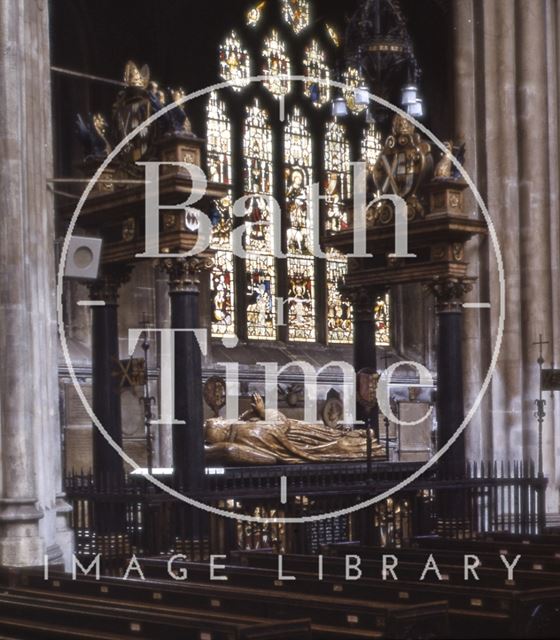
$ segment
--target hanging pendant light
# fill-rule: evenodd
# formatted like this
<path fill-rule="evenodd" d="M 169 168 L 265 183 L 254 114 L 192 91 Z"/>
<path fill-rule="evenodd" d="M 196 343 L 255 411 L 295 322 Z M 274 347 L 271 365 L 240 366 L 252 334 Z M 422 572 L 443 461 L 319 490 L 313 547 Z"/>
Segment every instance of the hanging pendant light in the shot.
<path fill-rule="evenodd" d="M 356 106 L 363 106 L 367 107 L 370 101 L 369 94 L 369 90 L 364 81 L 354 90 L 354 96 Z"/>
<path fill-rule="evenodd" d="M 336 118 L 340 117 L 344 117 L 348 115 L 348 108 L 345 99 L 340 95 L 335 98 L 332 104 L 332 115 Z"/>
<path fill-rule="evenodd" d="M 403 107 L 407 107 L 415 105 L 418 98 L 418 87 L 414 84 L 407 84 L 402 88 L 401 95 L 401 103 Z"/>
<path fill-rule="evenodd" d="M 423 117 L 423 102 L 421 98 L 417 98 L 414 104 L 407 105 L 407 113 L 415 118 L 419 118 Z"/>

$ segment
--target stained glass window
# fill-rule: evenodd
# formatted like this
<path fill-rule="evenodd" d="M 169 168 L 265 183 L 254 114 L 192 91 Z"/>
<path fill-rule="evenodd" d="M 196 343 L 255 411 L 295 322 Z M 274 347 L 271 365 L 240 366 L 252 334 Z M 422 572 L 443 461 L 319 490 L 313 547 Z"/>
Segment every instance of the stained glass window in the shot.
<path fill-rule="evenodd" d="M 378 298 L 376 304 L 374 312 L 376 325 L 376 344 L 382 346 L 390 346 L 390 298 L 388 293 L 384 296 Z"/>
<path fill-rule="evenodd" d="M 358 69 L 350 67 L 343 73 L 343 82 L 347 87 L 343 92 L 347 104 L 350 110 L 355 113 L 359 113 L 366 109 L 366 105 L 357 105 L 355 98 L 355 89 L 359 86 L 363 85 L 365 81 Z"/>
<path fill-rule="evenodd" d="M 279 76 L 289 76 L 291 73 L 291 65 L 290 60 L 286 52 L 286 43 L 280 39 L 277 31 L 273 30 L 270 35 L 265 40 L 262 54 L 264 59 L 264 64 L 263 73 L 267 78 L 264 84 L 273 95 L 278 98 L 289 93 L 291 89 L 291 81 L 286 78 L 279 78 Z"/>
<path fill-rule="evenodd" d="M 255 27 L 259 22 L 262 16 L 263 9 L 265 8 L 266 2 L 260 2 L 248 10 L 246 17 L 246 22 L 248 26 Z"/>
<path fill-rule="evenodd" d="M 382 144 L 381 135 L 374 124 L 370 124 L 364 133 L 361 146 L 361 157 L 362 161 L 366 162 L 368 172 L 373 171 L 374 166 L 382 150 Z"/>
<path fill-rule="evenodd" d="M 390 296 L 388 295 L 378 298 L 374 312 L 376 324 L 376 344 L 383 346 L 390 346 Z M 382 144 L 381 135 L 374 124 L 370 124 L 365 131 L 362 139 L 361 150 L 361 158 L 366 163 L 368 171 L 370 174 L 382 150 Z"/>
<path fill-rule="evenodd" d="M 270 207 L 270 201 L 265 197 L 273 195 L 272 134 L 267 114 L 260 106 L 256 99 L 253 106 L 247 108 L 243 140 L 244 174 L 244 193 L 250 196 L 246 201 L 246 225 L 245 246 L 246 250 L 247 316 L 248 338 L 270 340 L 276 338 L 276 309 L 275 305 L 276 289 L 275 264 L 272 239 L 274 221 Z"/>
<path fill-rule="evenodd" d="M 298 34 L 309 26 L 310 18 L 310 11 L 309 2 L 306 0 L 282 0 L 282 14 L 285 20 L 292 28 L 295 33 Z"/>
<path fill-rule="evenodd" d="M 326 232 L 336 232 L 344 230 L 348 227 L 348 207 L 347 202 L 351 197 L 350 147 L 344 126 L 340 122 L 327 122 L 325 145 L 325 193 L 327 200 L 325 226 Z"/>
<path fill-rule="evenodd" d="M 315 341 L 315 333 L 314 258 L 312 257 L 313 225 L 307 205 L 308 190 L 313 178 L 312 168 L 313 164 L 312 141 L 309 131 L 309 123 L 297 107 L 286 123 L 285 134 L 285 154 L 286 206 L 288 221 L 287 235 L 288 269 L 288 332 L 290 341 Z"/>
<path fill-rule="evenodd" d="M 271 198 L 279 185 L 273 183 L 273 177 L 281 175 L 276 164 L 270 115 L 254 98 L 245 109 L 245 118 L 236 132 L 242 141 L 241 167 L 232 169 L 232 125 L 224 102 L 215 91 L 208 102 L 208 180 L 229 185 L 227 195 L 210 207 L 213 233 L 211 246 L 216 252 L 211 282 L 212 310 L 212 334 L 217 337 L 233 335 L 236 327 L 246 327 L 247 337 L 253 340 L 274 340 L 278 338 L 276 297 L 278 293 L 273 223 L 285 239 L 287 283 L 282 281 L 280 289 L 287 298 L 285 312 L 288 340 L 299 342 L 316 342 L 317 317 L 327 319 L 327 339 L 330 344 L 352 343 L 352 306 L 338 291 L 347 270 L 347 261 L 344 255 L 330 248 L 323 263 L 313 257 L 314 223 L 308 209 L 308 188 L 317 178 L 321 183 L 321 192 L 325 199 L 321 209 L 322 232 L 336 233 L 348 228 L 351 193 L 350 147 L 344 124 L 330 120 L 325 109 L 314 113 L 325 125 L 324 156 L 315 158 L 312 129 L 301 107 L 296 104 L 285 121 L 278 124 L 283 127 L 283 174 L 285 199 L 282 220 L 273 219 Z M 305 77 L 303 93 L 318 109 L 331 101 L 329 58 L 341 44 L 338 32 L 329 24 L 321 23 L 310 37 L 299 36 L 310 27 L 310 2 L 306 0 L 280 0 L 282 28 L 269 30 L 260 45 L 264 87 L 277 99 L 288 95 L 294 87 L 289 77 L 295 68 L 291 52 L 295 51 Z M 231 32 L 220 47 L 220 74 L 238 92 L 248 86 L 252 71 L 258 73 L 237 32 Z M 245 219 L 238 221 L 244 230 L 245 260 L 235 260 L 232 251 L 233 193 L 244 193 Z M 381 140 L 375 126 L 366 124 L 361 140 L 361 157 L 371 170 L 381 150 Z M 252 0 L 244 17 L 246 32 L 255 29 L 251 38 L 256 37 L 265 22 L 265 11 L 272 8 L 270 0 Z M 389 296 L 378 299 L 374 310 L 378 345 L 388 345 L 390 332 Z M 342 79 L 350 87 L 343 93 L 350 109 L 356 114 L 366 108 L 355 104 L 355 91 L 364 81 L 358 69 L 348 67 Z M 317 283 L 327 286 L 319 309 L 316 294 Z M 246 295 L 246 316 L 234 302 Z M 234 263 L 243 269 L 243 277 L 234 278 Z M 232 185 L 233 177 L 242 173 L 242 184 Z M 226 100 L 233 99 L 228 90 Z"/>
<path fill-rule="evenodd" d="M 305 50 L 304 58 L 303 62 L 306 76 L 313 79 L 323 80 L 328 82 L 330 78 L 330 71 L 326 61 L 326 54 L 317 41 L 313 40 Z M 304 92 L 312 101 L 315 106 L 319 107 L 326 103 L 330 100 L 330 85 L 320 83 L 315 80 L 305 81 Z"/>
<path fill-rule="evenodd" d="M 338 122 L 330 121 L 326 125 L 325 148 L 324 193 L 326 197 L 325 230 L 332 233 L 348 228 L 348 207 L 347 202 L 351 195 L 350 147 L 344 126 Z M 338 289 L 338 284 L 347 272 L 347 259 L 337 251 L 329 250 L 326 266 L 327 274 L 327 322 L 328 342 L 333 343 L 352 343 L 352 321 L 351 306 L 342 297 Z"/>
<path fill-rule="evenodd" d="M 235 91 L 239 91 L 248 84 L 247 80 L 250 76 L 250 57 L 248 51 L 243 47 L 237 34 L 233 31 L 220 47 L 220 75 L 224 80 L 233 82 L 232 86 Z"/>
<path fill-rule="evenodd" d="M 210 212 L 212 227 L 212 238 L 211 247 L 216 250 L 215 263 L 210 282 L 211 288 L 212 332 L 214 336 L 234 335 L 235 331 L 235 316 L 233 262 L 231 240 L 232 218 L 232 195 L 230 189 L 225 197 L 214 204 Z M 226 112 L 225 104 L 218 96 L 217 92 L 211 92 L 207 109 L 207 146 L 208 180 L 231 185 L 232 177 L 231 152 L 231 124 Z"/>
<path fill-rule="evenodd" d="M 327 33 L 335 46 L 338 47 L 340 46 L 340 37 L 338 33 L 335 28 L 328 24 L 326 26 Z"/>

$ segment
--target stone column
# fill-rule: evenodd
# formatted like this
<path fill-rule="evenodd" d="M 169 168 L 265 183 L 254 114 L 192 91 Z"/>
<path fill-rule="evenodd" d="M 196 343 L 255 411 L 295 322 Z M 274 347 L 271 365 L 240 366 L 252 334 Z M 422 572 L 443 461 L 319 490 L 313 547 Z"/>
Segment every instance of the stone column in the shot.
<path fill-rule="evenodd" d="M 469 431 L 473 453 L 480 449 L 479 459 L 491 460 L 537 459 L 536 426 L 533 403 L 538 395 L 537 349 L 534 344 L 541 332 L 548 343 L 545 353 L 546 367 L 560 363 L 560 293 L 554 278 L 560 269 L 560 226 L 558 125 L 560 114 L 558 106 L 560 5 L 554 0 L 494 0 L 482 3 L 474 0 L 453 0 L 454 15 L 456 135 L 465 139 L 467 167 L 483 196 L 495 225 L 502 252 L 506 287 L 505 322 L 502 348 L 487 396 L 482 405 L 480 422 L 474 421 Z M 497 331 L 499 279 L 497 265 L 487 239 L 470 243 L 472 272 L 479 278 L 479 291 L 472 298 L 493 304 L 491 310 L 469 311 L 466 315 L 469 359 L 465 364 L 469 372 L 467 382 L 467 404 L 477 395 L 488 366 Z M 560 470 L 555 453 L 560 436 L 560 393 L 549 399 L 544 428 L 544 469 L 549 481 L 547 495 L 548 509 L 557 513 Z"/>
<path fill-rule="evenodd" d="M 464 420 L 462 338 L 462 328 L 463 322 L 462 307 L 464 295 L 472 289 L 473 284 L 470 279 L 436 278 L 426 286 L 434 294 L 436 301 L 436 311 L 438 318 L 437 362 L 437 378 L 438 382 L 436 404 L 438 428 L 438 450 L 447 443 Z M 439 467 L 445 475 L 450 473 L 463 475 L 465 462 L 465 439 L 463 434 L 452 446 L 440 462 Z"/>
<path fill-rule="evenodd" d="M 174 336 L 175 342 L 175 419 L 186 423 L 173 425 L 173 460 L 175 476 L 182 485 L 185 491 L 194 490 L 201 486 L 204 476 L 204 456 L 202 370 L 201 350 L 194 332 L 177 331 Z M 213 263 L 212 258 L 196 257 L 170 258 L 162 261 L 162 266 L 168 274 L 171 303 L 171 329 L 199 329 L 199 298 L 201 273 L 211 268 Z"/>
<path fill-rule="evenodd" d="M 54 215 L 52 199 L 46 181 L 53 176 L 51 132 L 48 3 L 43 0 L 0 3 L 0 196 L 0 355 L 2 363 L 0 380 L 0 565 L 27 566 L 43 564 L 45 552 L 51 561 L 60 562 L 72 553 L 72 539 L 66 523 L 67 506 L 62 491 L 60 456 L 60 425 L 58 409 L 54 259 Z"/>

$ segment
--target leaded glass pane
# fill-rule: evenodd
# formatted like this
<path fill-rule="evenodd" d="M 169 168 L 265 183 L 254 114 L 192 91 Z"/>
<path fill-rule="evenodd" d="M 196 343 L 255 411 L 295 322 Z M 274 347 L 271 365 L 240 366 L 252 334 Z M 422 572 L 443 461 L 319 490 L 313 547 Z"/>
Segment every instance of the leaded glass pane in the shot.
<path fill-rule="evenodd" d="M 347 202 L 351 196 L 350 148 L 344 126 L 337 122 L 332 121 L 327 123 L 326 129 L 325 146 L 324 191 L 326 196 L 325 227 L 326 232 L 335 233 L 348 228 L 348 207 Z M 346 274 L 347 266 L 347 260 L 340 252 L 330 249 L 328 253 L 327 266 L 327 326 L 328 342 L 333 343 L 352 343 L 352 319 L 351 306 L 342 297 L 338 288 L 340 282 Z"/>
<path fill-rule="evenodd" d="M 315 284 L 314 273 L 314 259 L 289 257 L 287 261 L 289 289 L 288 294 L 288 329 L 289 339 L 293 341 L 299 341 L 314 342 L 316 338 L 315 323 L 315 303 L 314 288 Z"/>
<path fill-rule="evenodd" d="M 284 19 L 292 28 L 295 33 L 298 34 L 308 27 L 310 22 L 310 11 L 309 2 L 306 0 L 282 0 L 282 12 Z"/>
<path fill-rule="evenodd" d="M 374 312 L 376 325 L 376 344 L 382 346 L 390 346 L 390 298 L 388 293 L 384 296 L 378 298 Z"/>
<path fill-rule="evenodd" d="M 382 144 L 381 135 L 374 124 L 370 124 L 365 131 L 362 139 L 361 152 L 362 161 L 366 162 L 368 172 L 372 172 L 379 156 L 382 150 Z"/>
<path fill-rule="evenodd" d="M 316 341 L 314 303 L 314 259 L 312 255 L 313 225 L 307 203 L 308 190 L 313 178 L 312 168 L 313 162 L 312 140 L 309 131 L 309 123 L 297 107 L 286 122 L 284 146 L 285 151 L 286 207 L 288 222 L 287 234 L 288 270 L 288 335 L 290 340 L 299 341 Z"/>
<path fill-rule="evenodd" d="M 267 114 L 255 99 L 254 106 L 248 107 L 243 138 L 244 174 L 244 191 L 249 197 L 245 200 L 246 214 L 246 223 L 245 246 L 247 254 L 246 263 L 247 297 L 247 316 L 248 338 L 270 340 L 276 338 L 276 314 L 275 301 L 276 291 L 275 264 L 272 239 L 274 221 L 268 197 L 273 195 L 272 153 L 272 133 Z"/>
<path fill-rule="evenodd" d="M 239 91 L 248 84 L 248 79 L 251 73 L 250 68 L 250 57 L 248 51 L 243 47 L 237 34 L 233 31 L 220 46 L 219 54 L 220 56 L 220 75 L 224 80 L 233 82 L 232 86 L 235 91 Z"/>
<path fill-rule="evenodd" d="M 337 122 L 327 122 L 325 145 L 325 194 L 327 198 L 325 228 L 327 232 L 339 232 L 348 228 L 348 201 L 351 197 L 350 147 L 344 126 Z"/>
<path fill-rule="evenodd" d="M 319 107 L 330 101 L 330 86 L 316 81 L 317 80 L 330 81 L 330 71 L 326 61 L 326 54 L 317 41 L 313 40 L 309 46 L 305 49 L 304 62 L 305 76 L 316 80 L 305 81 L 304 94 L 310 98 L 315 106 Z"/>
<path fill-rule="evenodd" d="M 291 73 L 291 65 L 290 60 L 286 52 L 286 43 L 280 39 L 277 31 L 273 30 L 270 35 L 265 40 L 262 55 L 264 59 L 264 64 L 263 73 L 267 78 L 264 84 L 273 95 L 278 98 L 289 93 L 291 89 L 291 81 L 287 78 L 279 78 L 279 76 L 289 76 Z"/>
<path fill-rule="evenodd" d="M 358 69 L 351 67 L 343 73 L 343 82 L 346 86 L 345 90 L 343 91 L 346 102 L 350 110 L 355 113 L 359 113 L 366 109 L 367 105 L 360 105 L 356 104 L 355 95 L 355 89 L 360 86 L 364 85 L 365 81 Z"/>
<path fill-rule="evenodd" d="M 328 337 L 329 343 L 348 344 L 352 342 L 353 329 L 352 320 L 352 309 L 351 304 L 340 295 L 338 287 L 346 274 L 347 268 L 347 264 L 345 258 L 333 259 L 327 261 L 327 317 Z"/>
<path fill-rule="evenodd" d="M 261 19 L 266 4 L 265 0 L 257 4 L 248 10 L 246 16 L 246 22 L 248 26 L 253 27 L 257 26 Z"/>
<path fill-rule="evenodd" d="M 212 332 L 214 336 L 235 335 L 235 315 L 233 261 L 231 241 L 232 219 L 232 200 L 231 189 L 228 194 L 214 205 L 210 212 L 212 227 L 212 236 L 211 247 L 216 250 L 215 262 L 210 281 L 211 290 Z M 230 185 L 232 180 L 231 161 L 231 124 L 226 112 L 225 103 L 219 99 L 217 92 L 212 92 L 207 107 L 207 151 L 209 180 Z"/>

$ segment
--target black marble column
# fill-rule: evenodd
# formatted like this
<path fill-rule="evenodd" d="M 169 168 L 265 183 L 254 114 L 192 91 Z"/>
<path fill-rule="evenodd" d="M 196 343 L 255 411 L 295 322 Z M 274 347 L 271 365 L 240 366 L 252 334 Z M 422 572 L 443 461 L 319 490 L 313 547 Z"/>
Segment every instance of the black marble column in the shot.
<path fill-rule="evenodd" d="M 176 479 L 186 492 L 192 491 L 201 487 L 204 476 L 205 463 L 204 458 L 202 367 L 202 357 L 199 344 L 193 332 L 176 331 L 175 336 L 175 419 L 185 423 L 173 425 L 173 463 Z M 193 329 L 200 328 L 199 319 L 200 274 L 212 267 L 212 260 L 208 258 L 190 257 L 192 258 L 168 259 L 164 260 L 162 265 L 169 275 L 169 292 L 171 303 L 171 329 Z"/>
<path fill-rule="evenodd" d="M 379 289 L 361 286 L 353 289 L 343 288 L 343 294 L 351 301 L 353 309 L 353 329 L 354 333 L 353 348 L 354 367 L 356 374 L 361 370 L 367 368 L 377 371 L 376 336 L 376 327 L 374 311 L 377 298 L 383 293 Z M 370 411 L 357 404 L 356 411 L 356 417 L 358 421 L 368 422 L 373 429 L 375 436 L 379 439 L 379 422 L 377 409 Z"/>
<path fill-rule="evenodd" d="M 108 434 L 117 445 L 122 446 L 122 438 L 120 384 L 118 313 L 118 289 L 128 279 L 129 270 L 115 267 L 111 273 L 105 273 L 96 281 L 89 286 L 91 299 L 105 304 L 92 307 L 92 408 L 99 421 Z M 115 451 L 98 428 L 94 425 L 93 432 L 93 470 L 96 487 L 98 491 L 109 493 L 118 490 L 124 479 L 123 461 L 119 453 Z M 124 532 L 124 514 L 120 513 L 109 504 L 98 503 L 96 510 L 96 521 L 95 526 L 97 534 Z"/>
<path fill-rule="evenodd" d="M 472 289 L 472 281 L 468 279 L 436 278 L 427 286 L 435 296 L 438 321 L 437 357 L 437 388 L 436 407 L 438 427 L 438 449 L 445 445 L 462 423 L 464 419 L 463 388 L 462 330 L 463 322 L 462 304 L 464 295 Z M 440 461 L 439 469 L 446 475 L 462 475 L 465 467 L 465 441 L 463 433 Z"/>

